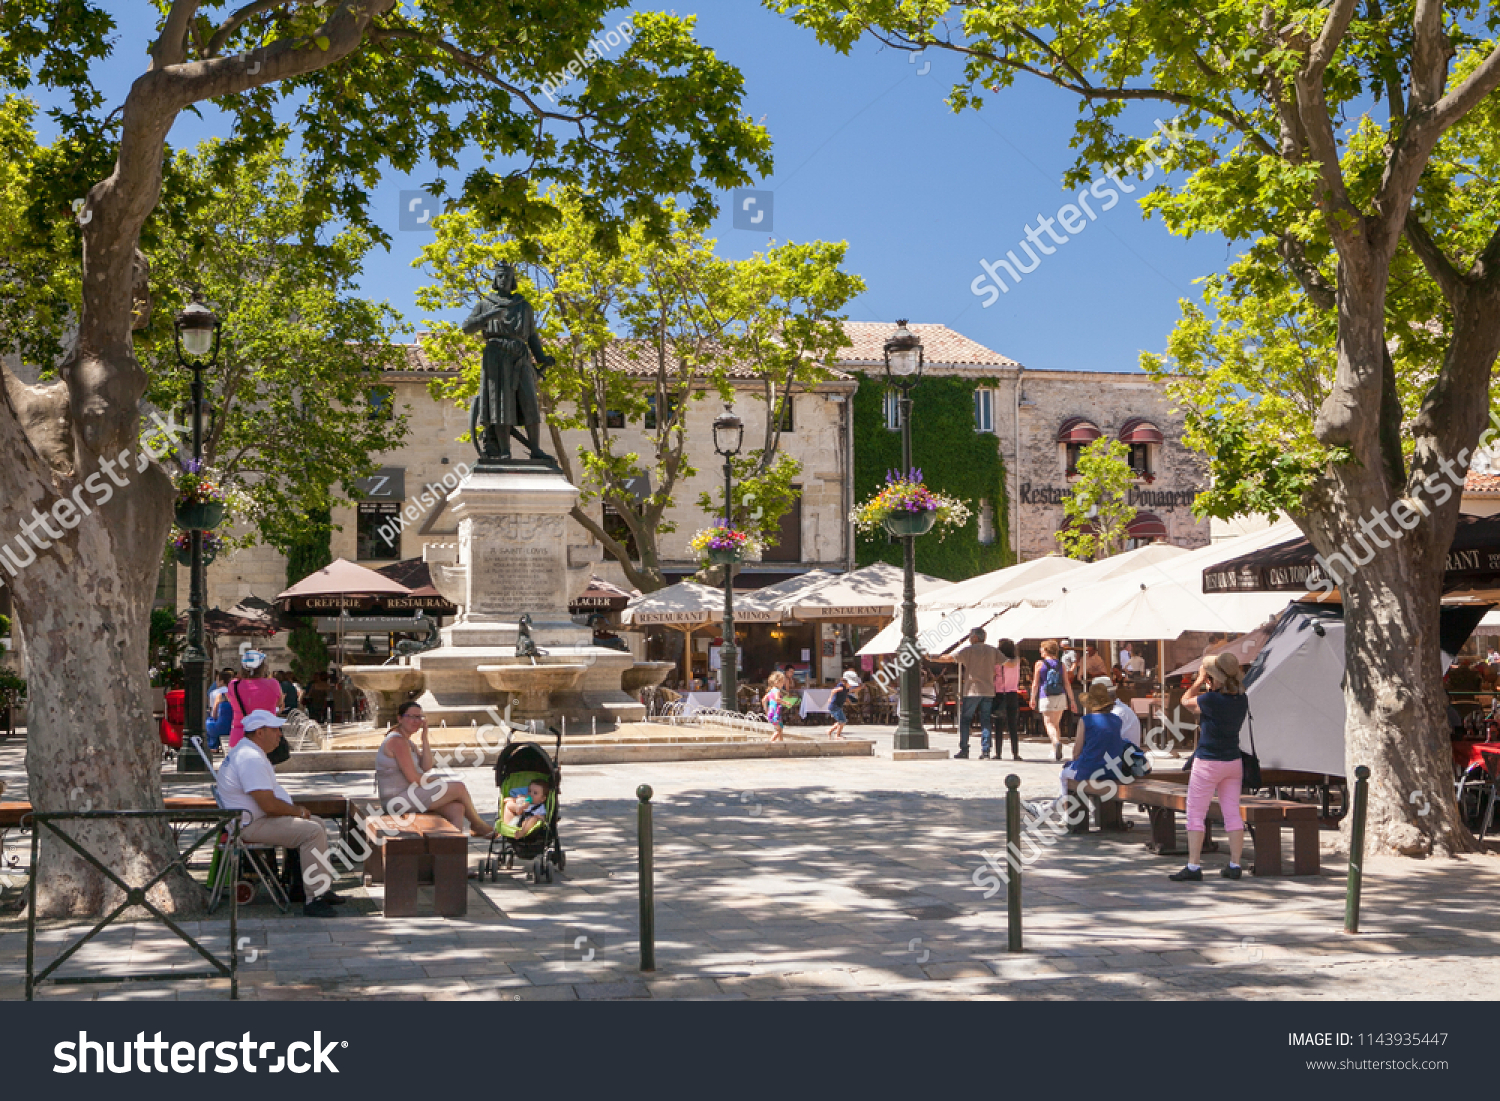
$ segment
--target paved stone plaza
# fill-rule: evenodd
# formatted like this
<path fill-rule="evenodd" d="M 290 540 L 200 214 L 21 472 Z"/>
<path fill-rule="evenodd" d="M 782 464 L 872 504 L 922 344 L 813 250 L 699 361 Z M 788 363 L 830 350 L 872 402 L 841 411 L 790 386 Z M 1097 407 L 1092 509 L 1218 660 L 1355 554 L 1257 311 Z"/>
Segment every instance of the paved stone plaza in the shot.
<path fill-rule="evenodd" d="M 1130 834 L 1061 838 L 1025 872 L 1025 953 L 1007 953 L 1005 891 L 986 901 L 971 876 L 1002 845 L 1004 775 L 1017 771 L 1028 799 L 1054 794 L 1056 770 L 1041 745 L 1022 746 L 1030 761 L 891 762 L 889 731 L 866 730 L 878 739 L 876 757 L 565 767 L 561 831 L 569 856 L 566 875 L 537 887 L 518 870 L 471 889 L 468 917 L 385 919 L 379 912 L 379 889 L 343 883 L 356 896 L 337 921 L 278 915 L 263 899 L 241 911 L 243 999 L 314 998 L 572 1000 L 640 998 L 1454 999 L 1491 997 L 1500 977 L 1500 860 L 1483 856 L 1455 862 L 1369 861 L 1360 936 L 1342 934 L 1345 865 L 1325 832 L 1322 877 L 1228 882 L 1216 876 L 1224 855 L 1209 856 L 1205 883 L 1176 885 L 1165 878 L 1181 861 L 1145 852 L 1143 816 Z M 202 965 L 159 924 L 116 928 L 67 966 L 119 972 Z M 657 973 L 638 972 L 634 791 L 643 782 L 655 788 Z M 48 987 L 41 998 L 224 998 L 227 984 Z M 0 999 L 23 997 L 25 925 L 10 913 L 0 919 Z M 368 794 L 370 773 L 286 776 L 289 790 Z M 25 797 L 20 745 L 0 746 L 0 776 L 11 784 L 7 797 Z M 467 770 L 481 807 L 495 805 L 492 773 Z M 188 926 L 226 948 L 227 918 Z M 49 956 L 65 934 L 50 928 L 42 939 Z M 933 744 L 954 748 L 957 736 L 941 731 Z"/>

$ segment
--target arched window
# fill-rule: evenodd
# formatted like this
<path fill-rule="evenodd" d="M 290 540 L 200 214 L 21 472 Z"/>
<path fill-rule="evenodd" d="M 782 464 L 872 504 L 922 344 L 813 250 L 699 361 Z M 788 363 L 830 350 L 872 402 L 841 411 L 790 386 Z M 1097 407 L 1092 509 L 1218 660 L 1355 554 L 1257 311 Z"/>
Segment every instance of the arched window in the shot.
<path fill-rule="evenodd" d="M 1144 418 L 1137 417 L 1127 420 L 1120 430 L 1119 437 L 1130 449 L 1129 464 L 1137 476 L 1149 478 L 1155 475 L 1156 450 L 1163 442 L 1162 433 L 1154 424 Z"/>
<path fill-rule="evenodd" d="M 1065 472 L 1068 477 L 1076 476 L 1078 458 L 1083 448 L 1103 435 L 1100 429 L 1085 417 L 1073 416 L 1064 421 L 1058 431 L 1057 442 L 1065 446 Z"/>
<path fill-rule="evenodd" d="M 1132 549 L 1166 539 L 1168 534 L 1166 525 L 1156 514 L 1144 511 L 1138 511 L 1135 517 L 1126 527 L 1127 549 Z"/>

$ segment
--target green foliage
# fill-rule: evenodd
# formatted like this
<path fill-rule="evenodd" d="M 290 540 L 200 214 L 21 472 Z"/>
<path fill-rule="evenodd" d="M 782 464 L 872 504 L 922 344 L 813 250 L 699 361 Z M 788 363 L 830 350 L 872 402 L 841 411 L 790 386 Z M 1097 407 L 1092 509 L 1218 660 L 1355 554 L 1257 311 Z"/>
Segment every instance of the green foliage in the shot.
<path fill-rule="evenodd" d="M 552 195 L 562 218 L 527 240 L 484 230 L 476 214 L 460 212 L 435 218 L 437 238 L 417 262 L 438 280 L 419 294 L 418 303 L 433 310 L 471 304 L 488 286 L 495 263 L 504 258 L 522 266 L 522 291 L 536 308 L 543 344 L 558 361 L 542 379 L 543 404 L 560 462 L 587 500 L 603 499 L 621 516 L 632 534 L 640 558 L 633 561 L 623 543 L 600 538 L 637 586 L 649 589 L 662 584 L 658 536 L 676 530 L 670 515 L 679 483 L 697 474 L 688 457 L 687 410 L 694 401 L 744 399 L 746 389 L 731 386 L 731 369 L 754 372 L 766 427 L 761 440 L 747 439 L 735 468 L 735 521 L 761 538 L 775 537 L 780 516 L 791 506 L 798 464 L 779 450 L 781 416 L 790 397 L 832 376 L 827 366 L 845 343 L 842 307 L 865 286 L 858 277 L 841 271 L 844 244 L 785 244 L 743 261 L 725 261 L 685 214 L 670 209 L 671 236 L 659 241 L 644 221 L 627 227 L 614 250 L 599 247 L 587 197 Z M 478 388 L 482 342 L 450 323 L 432 322 L 427 355 L 458 370 L 458 379 L 434 384 L 435 395 L 467 403 Z M 697 502 L 708 518 L 723 516 L 722 497 L 705 492 Z M 564 449 L 560 433 L 568 429 L 588 432 L 590 447 Z M 644 450 L 608 422 L 611 411 L 623 414 L 631 437 L 644 435 Z M 647 475 L 653 492 L 639 500 L 629 486 Z"/>
<path fill-rule="evenodd" d="M 333 529 L 330 509 L 312 510 L 299 518 L 295 528 L 301 535 L 288 547 L 286 574 L 288 588 L 333 562 L 331 541 Z M 310 684 L 315 674 L 326 671 L 331 663 L 331 655 L 321 634 L 316 629 L 311 618 L 303 618 L 289 634 L 287 645 L 293 655 L 292 668 L 293 679 L 302 684 Z"/>
<path fill-rule="evenodd" d="M 575 186 L 593 195 L 591 214 L 605 237 L 622 224 L 644 222 L 663 235 L 668 225 L 659 197 L 683 196 L 700 223 L 716 213 L 716 194 L 772 171 L 769 134 L 742 112 L 743 82 L 737 70 L 694 41 L 694 19 L 653 12 L 634 12 L 630 44 L 606 51 L 551 99 L 542 86 L 620 21 L 614 0 L 515 0 L 499 3 L 435 2 L 397 5 L 365 26 L 368 8 L 277 0 L 243 6 L 236 0 L 206 0 L 195 7 L 183 70 L 215 57 L 213 82 L 173 90 L 199 93 L 231 116 L 235 138 L 215 151 L 220 171 L 275 141 L 285 123 L 296 132 L 309 164 L 308 214 L 315 219 L 331 215 L 383 244 L 389 241 L 368 208 L 383 165 L 408 173 L 427 157 L 445 174 L 457 172 L 460 157 L 480 152 L 487 162 L 459 184 L 459 199 L 491 222 L 528 232 L 554 220 L 557 213 L 531 193 L 526 180 Z M 8 0 L 0 9 L 0 87 L 60 89 L 72 100 L 55 114 L 65 136 L 39 176 L 26 213 L 27 224 L 45 228 L 70 215 L 69 204 L 109 173 L 121 129 L 114 105 L 94 84 L 125 37 L 99 0 Z M 307 72 L 258 84 L 249 71 L 278 58 Z M 171 181 L 158 219 L 173 218 Z M 428 186 L 446 195 L 450 182 L 440 177 Z"/>
<path fill-rule="evenodd" d="M 11 633 L 11 621 L 10 617 L 4 615 L 0 615 L 0 637 L 10 637 Z"/>
<path fill-rule="evenodd" d="M 354 481 L 379 467 L 373 456 L 398 444 L 407 432 L 407 417 L 369 418 L 368 392 L 379 384 L 382 369 L 404 366 L 403 352 L 392 340 L 401 323 L 391 306 L 359 298 L 355 287 L 373 243 L 367 234 L 309 213 L 310 184 L 300 167 L 283 158 L 284 133 L 266 148 L 228 166 L 220 164 L 221 143 L 214 141 L 176 157 L 177 175 L 202 199 L 181 231 L 164 226 L 152 251 L 154 308 L 150 325 L 138 338 L 138 355 L 153 377 L 148 397 L 163 409 L 179 409 L 189 391 L 192 373 L 178 364 L 170 321 L 195 290 L 202 292 L 223 323 L 219 364 L 204 376 L 213 416 L 204 441 L 205 461 L 229 488 L 244 489 L 259 539 L 283 551 L 298 537 L 294 518 L 338 503 L 329 490 L 340 483 L 351 494 Z"/>
<path fill-rule="evenodd" d="M 0 664 L 0 693 L 7 695 L 6 707 L 11 706 L 26 695 L 27 681 L 13 670 Z"/>
<path fill-rule="evenodd" d="M 1118 440 L 1101 436 L 1082 449 L 1077 460 L 1077 477 L 1063 502 L 1064 526 L 1056 537 L 1065 555 L 1087 561 L 1111 556 L 1123 550 L 1128 526 L 1138 511 L 1126 501 L 1136 477 L 1129 464 L 1129 446 Z"/>
<path fill-rule="evenodd" d="M 149 631 L 149 662 L 155 686 L 180 687 L 183 681 L 183 674 L 179 663 L 184 644 L 183 637 L 177 632 L 177 615 L 174 609 L 169 607 L 152 608 Z"/>
<path fill-rule="evenodd" d="M 996 435 L 975 432 L 973 394 L 979 383 L 957 376 L 924 377 L 913 390 L 912 430 L 914 464 L 922 470 L 924 482 L 933 489 L 970 503 L 975 513 L 964 526 L 941 540 L 928 535 L 915 540 L 917 570 L 948 580 L 962 580 L 1012 563 L 1004 464 Z M 881 489 L 888 471 L 902 467 L 901 432 L 886 429 L 884 407 L 886 389 L 879 373 L 865 374 L 854 397 L 855 500 L 863 500 Z M 902 545 L 879 534 L 858 540 L 857 561 L 862 566 L 881 560 L 899 566 L 903 560 Z M 978 542 L 978 513 L 981 500 L 989 500 L 994 510 L 995 541 L 987 546 Z"/>

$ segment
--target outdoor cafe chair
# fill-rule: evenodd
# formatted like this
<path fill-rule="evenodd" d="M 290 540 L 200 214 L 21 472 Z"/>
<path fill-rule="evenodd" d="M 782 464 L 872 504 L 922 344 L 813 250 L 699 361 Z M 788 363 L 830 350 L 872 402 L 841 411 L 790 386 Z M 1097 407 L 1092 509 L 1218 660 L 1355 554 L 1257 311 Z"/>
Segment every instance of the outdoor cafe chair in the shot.
<path fill-rule="evenodd" d="M 247 864 L 266 887 L 273 901 L 282 913 L 288 912 L 290 905 L 289 895 L 277 876 L 271 872 L 276 846 L 250 843 L 240 837 L 241 819 L 237 817 L 227 823 L 215 844 L 209 912 L 213 913 L 221 902 L 232 862 L 230 858 L 232 853 L 237 853 L 241 861 Z M 220 794 L 216 771 L 201 739 L 196 736 L 190 739 L 210 778 L 211 791 L 217 808 L 227 810 Z M 233 889 L 240 889 L 237 883 Z"/>

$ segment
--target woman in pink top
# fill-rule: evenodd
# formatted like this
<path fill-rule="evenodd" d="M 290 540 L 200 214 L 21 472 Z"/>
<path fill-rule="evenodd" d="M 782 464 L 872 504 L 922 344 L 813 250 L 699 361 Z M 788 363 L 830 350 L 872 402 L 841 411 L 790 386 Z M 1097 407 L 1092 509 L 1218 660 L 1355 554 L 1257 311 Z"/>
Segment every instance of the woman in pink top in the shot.
<path fill-rule="evenodd" d="M 1006 729 L 1009 733 L 1013 761 L 1020 761 L 1018 749 L 1019 727 L 1019 689 L 1020 663 L 1014 642 L 1006 637 L 996 644 L 1000 658 L 995 667 L 994 682 L 995 760 L 1000 759 L 1001 749 Z"/>
<path fill-rule="evenodd" d="M 231 749 L 244 737 L 243 720 L 246 715 L 258 710 L 266 710 L 280 716 L 283 702 L 283 690 L 281 684 L 267 675 L 265 653 L 253 650 L 244 652 L 241 659 L 242 673 L 240 678 L 231 681 L 228 690 L 233 716 L 229 742 Z"/>

